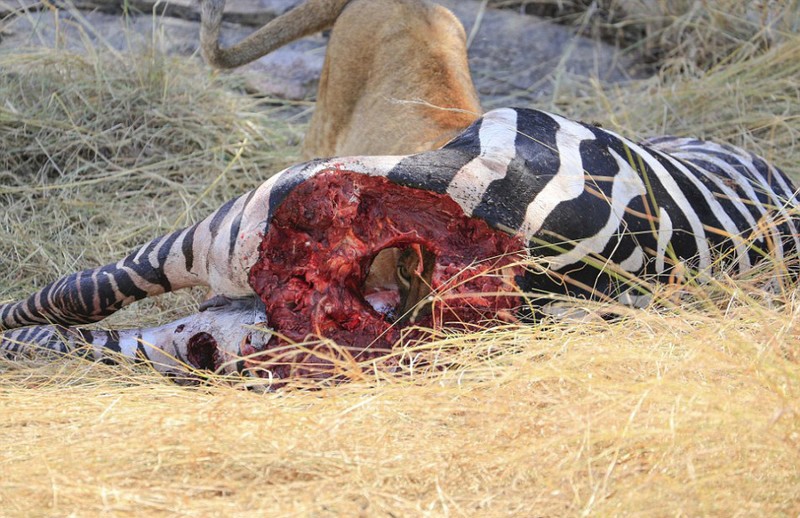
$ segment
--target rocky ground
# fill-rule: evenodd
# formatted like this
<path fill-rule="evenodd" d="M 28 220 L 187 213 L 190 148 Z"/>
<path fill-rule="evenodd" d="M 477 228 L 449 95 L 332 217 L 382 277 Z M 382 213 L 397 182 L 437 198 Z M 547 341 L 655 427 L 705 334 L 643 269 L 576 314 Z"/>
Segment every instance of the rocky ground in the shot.
<path fill-rule="evenodd" d="M 593 78 L 603 82 L 621 82 L 632 76 L 641 76 L 643 68 L 614 46 L 577 35 L 574 28 L 516 10 L 487 8 L 482 2 L 474 0 L 438 0 L 459 16 L 470 38 L 469 59 L 475 82 L 485 108 L 514 104 L 523 105 L 535 103 L 557 91 L 567 81 L 579 88 Z M 0 0 L 0 52 L 23 47 L 60 45 L 83 50 L 104 46 L 122 53 L 154 43 L 164 52 L 198 59 L 199 8 L 197 0 L 172 0 L 168 2 L 95 0 L 60 1 L 46 4 L 31 0 Z M 293 100 L 313 99 L 324 56 L 327 35 L 319 34 L 295 42 L 232 73 L 242 75 L 247 89 L 264 96 Z M 224 42 L 232 43 L 251 33 L 254 29 L 298 4 L 300 0 L 230 0 L 226 8 L 227 25 L 224 31 Z"/>

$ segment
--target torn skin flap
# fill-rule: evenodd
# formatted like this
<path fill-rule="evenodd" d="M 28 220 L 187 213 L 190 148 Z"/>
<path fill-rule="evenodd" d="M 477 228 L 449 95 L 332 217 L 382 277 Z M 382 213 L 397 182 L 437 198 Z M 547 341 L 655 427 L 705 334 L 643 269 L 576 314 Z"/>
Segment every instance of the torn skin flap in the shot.
<path fill-rule="evenodd" d="M 438 327 L 456 322 L 472 323 L 491 319 L 520 305 L 511 279 L 516 272 L 515 263 L 524 247 L 520 239 L 490 228 L 483 220 L 466 217 L 460 207 L 446 195 L 400 186 L 384 178 L 338 170 L 324 171 L 297 186 L 278 207 L 260 246 L 259 259 L 250 271 L 250 284 L 264 303 L 276 334 L 259 354 L 259 361 L 273 362 L 272 374 L 280 379 L 295 375 L 316 377 L 336 375 L 336 362 L 362 362 L 387 354 L 399 338 L 402 325 L 392 324 L 391 308 L 381 312 L 371 300 L 377 297 L 382 305 L 397 300 L 397 284 L 393 277 L 399 252 L 411 248 L 417 255 L 416 275 L 429 275 L 434 300 L 439 290 L 447 290 L 447 298 L 434 303 L 429 314 L 416 320 L 415 326 Z M 339 346 L 298 347 L 294 345 L 327 338 Z M 502 268 L 507 275 L 484 275 Z"/>

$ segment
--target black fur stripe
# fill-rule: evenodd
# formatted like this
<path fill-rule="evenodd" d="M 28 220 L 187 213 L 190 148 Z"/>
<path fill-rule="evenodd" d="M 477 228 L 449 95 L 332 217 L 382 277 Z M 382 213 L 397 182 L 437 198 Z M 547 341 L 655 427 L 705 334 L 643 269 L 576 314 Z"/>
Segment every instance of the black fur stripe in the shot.
<path fill-rule="evenodd" d="M 479 154 L 470 150 L 458 149 L 442 149 L 436 157 L 424 155 L 413 155 L 403 159 L 391 170 L 387 177 L 391 181 L 403 186 L 431 191 L 441 194 L 445 193 L 456 174 Z"/>
<path fill-rule="evenodd" d="M 192 225 L 186 232 L 181 241 L 181 249 L 184 259 L 186 272 L 192 272 L 194 261 L 194 236 L 198 225 Z"/>
<path fill-rule="evenodd" d="M 294 188 L 312 176 L 317 167 L 324 160 L 315 160 L 289 169 L 283 172 L 272 187 L 269 194 L 269 216 L 271 219 L 272 216 L 283 201 Z"/>
<path fill-rule="evenodd" d="M 245 211 L 256 193 L 255 189 L 249 192 L 243 203 L 241 208 L 234 218 L 231 224 L 228 245 L 228 259 L 233 261 L 233 256 L 237 239 L 241 225 L 242 218 Z"/>
<path fill-rule="evenodd" d="M 490 222 L 494 227 L 518 229 L 522 226 L 528 206 L 553 178 L 558 173 L 561 162 L 555 136 L 560 126 L 553 118 L 541 112 L 532 112 L 530 116 L 518 117 L 517 125 L 518 131 L 515 144 L 516 155 L 509 165 L 505 177 L 491 183 L 484 194 L 480 203 L 473 211 L 473 215 Z"/>
<path fill-rule="evenodd" d="M 481 150 L 479 136 L 482 119 L 470 126 L 461 134 L 435 153 L 427 153 L 409 156 L 403 159 L 387 174 L 387 178 L 393 182 L 403 186 L 431 191 L 441 194 L 445 193 L 456 174 L 476 157 L 480 155 Z"/>
<path fill-rule="evenodd" d="M 212 240 L 216 237 L 220 229 L 221 224 L 230 211 L 232 207 L 239 198 L 235 198 L 228 201 L 221 207 L 215 212 L 209 224 L 209 228 L 211 235 Z"/>
<path fill-rule="evenodd" d="M 130 269 L 147 282 L 151 284 L 160 286 L 164 292 L 171 291 L 171 284 L 160 264 L 152 264 L 150 257 L 153 252 L 159 248 L 162 244 L 163 237 L 159 237 L 147 244 L 145 248 L 128 256 L 123 262 L 123 266 Z M 127 295 L 127 290 L 120 290 Z"/>

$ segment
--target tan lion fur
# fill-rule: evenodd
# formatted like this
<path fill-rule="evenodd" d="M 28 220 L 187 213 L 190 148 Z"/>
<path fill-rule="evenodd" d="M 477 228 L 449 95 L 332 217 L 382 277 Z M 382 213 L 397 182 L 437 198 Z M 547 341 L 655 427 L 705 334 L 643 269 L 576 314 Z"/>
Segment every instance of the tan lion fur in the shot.
<path fill-rule="evenodd" d="M 239 66 L 270 52 L 293 40 L 333 25 L 318 90 L 316 107 L 303 147 L 304 157 L 391 154 L 407 154 L 432 149 L 445 143 L 480 116 L 481 108 L 468 68 L 464 27 L 445 7 L 419 0 L 310 0 L 272 21 L 241 42 L 223 50 L 218 43 L 224 0 L 202 0 L 201 47 L 206 60 L 214 66 L 228 68 Z"/>

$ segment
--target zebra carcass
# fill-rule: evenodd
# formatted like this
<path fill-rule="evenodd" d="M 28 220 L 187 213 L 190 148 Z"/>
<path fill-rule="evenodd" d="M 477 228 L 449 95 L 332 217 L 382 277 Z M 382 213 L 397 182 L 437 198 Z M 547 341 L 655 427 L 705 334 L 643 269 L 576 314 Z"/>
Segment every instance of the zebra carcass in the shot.
<path fill-rule="evenodd" d="M 282 380 L 291 375 L 332 376 L 340 360 L 362 362 L 386 356 L 402 335 L 419 339 L 420 329 L 512 319 L 534 313 L 554 295 L 631 302 L 647 298 L 647 282 L 667 280 L 678 270 L 712 274 L 718 270 L 743 272 L 768 259 L 790 264 L 799 249 L 795 189 L 782 172 L 759 157 L 735 147 L 691 139 L 660 137 L 639 144 L 600 128 L 541 111 L 502 108 L 488 113 L 442 149 L 410 156 L 338 158 L 308 162 L 278 173 L 258 188 L 231 201 L 194 226 L 155 239 L 119 262 L 67 276 L 20 302 L 0 306 L 3 349 L 14 351 L 33 345 L 64 352 L 87 342 L 95 359 L 111 350 L 147 359 L 169 372 L 183 365 L 225 371 L 254 372 Z M 209 286 L 217 297 L 196 315 L 157 329 L 122 331 L 89 331 L 71 326 L 97 321 L 132 301 L 197 284 Z"/>

